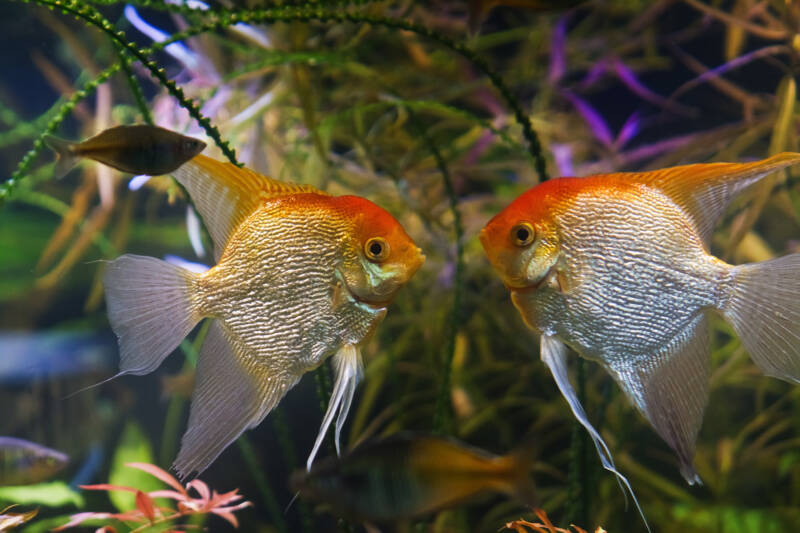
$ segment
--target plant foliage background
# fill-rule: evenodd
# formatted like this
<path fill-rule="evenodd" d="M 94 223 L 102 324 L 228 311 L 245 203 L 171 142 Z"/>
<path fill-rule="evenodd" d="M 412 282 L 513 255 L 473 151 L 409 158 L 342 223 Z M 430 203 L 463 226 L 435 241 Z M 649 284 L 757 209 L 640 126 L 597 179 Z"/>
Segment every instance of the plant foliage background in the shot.
<path fill-rule="evenodd" d="M 800 8 L 789 0 L 627 0 L 589 1 L 573 9 L 549 11 L 501 6 L 491 11 L 478 36 L 468 34 L 466 3 L 454 0 L 382 2 L 156 1 L 5 0 L 0 6 L 3 77 L 0 82 L 0 347 L 14 334 L 30 343 L 50 343 L 49 372 L 27 381 L 9 379 L 0 361 L 0 434 L 21 436 L 68 451 L 74 460 L 64 480 L 89 466 L 89 482 L 123 483 L 147 490 L 147 479 L 131 480 L 122 465 L 133 460 L 170 466 L 186 421 L 191 371 L 199 338 L 187 340 L 159 371 L 149 376 L 124 378 L 66 399 L 67 394 L 114 373 L 117 352 L 106 321 L 99 278 L 105 260 L 126 252 L 210 262 L 187 237 L 187 198 L 169 178 L 155 178 L 133 191 L 127 175 L 89 163 L 59 182 L 52 179 L 52 158 L 41 141 L 45 133 L 83 139 L 114 124 L 151 122 L 209 140 L 208 155 L 245 165 L 276 178 L 367 197 L 391 211 L 428 255 L 427 263 L 397 300 L 366 351 L 366 370 L 346 432 L 346 443 L 403 429 L 443 432 L 494 452 L 507 453 L 530 432 L 540 504 L 555 522 L 629 532 L 645 530 L 609 473 L 605 473 L 538 356 L 537 339 L 525 328 L 483 255 L 475 236 L 487 219 L 527 188 L 550 176 L 647 169 L 692 162 L 747 160 L 798 147 L 797 79 L 800 68 Z M 628 476 L 655 531 L 788 532 L 800 525 L 800 388 L 760 375 L 726 325 L 717 320 L 714 327 L 712 393 L 698 445 L 697 466 L 705 486 L 689 488 L 680 477 L 673 456 L 595 364 L 574 364 L 589 415 L 609 442 L 622 472 Z M 255 506 L 237 514 L 245 531 L 346 531 L 359 529 L 301 501 L 283 513 L 291 495 L 285 480 L 309 450 L 328 397 L 330 378 L 325 367 L 305 379 L 262 424 L 228 449 L 202 477 L 220 491 L 238 488 Z M 800 248 L 800 170 L 795 169 L 754 190 L 734 207 L 716 233 L 713 252 L 733 262 L 759 261 Z M 536 519 L 532 511 L 497 496 L 408 525 L 414 531 L 496 531 L 513 518 Z M 30 532 L 60 525 L 78 509 L 131 505 L 51 484 L 31 500 L 44 506 Z M 26 364 L 22 352 L 8 352 L 9 367 Z M 206 525 L 214 530 L 226 525 L 212 517 Z M 20 499 L 0 491 L 0 502 Z"/>

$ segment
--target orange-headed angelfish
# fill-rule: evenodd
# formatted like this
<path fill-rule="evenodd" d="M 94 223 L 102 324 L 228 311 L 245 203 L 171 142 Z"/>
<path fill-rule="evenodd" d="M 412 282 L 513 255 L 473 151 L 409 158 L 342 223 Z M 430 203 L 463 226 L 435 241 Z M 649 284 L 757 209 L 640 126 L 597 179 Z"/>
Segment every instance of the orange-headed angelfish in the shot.
<path fill-rule="evenodd" d="M 378 327 L 397 291 L 408 282 L 424 261 L 424 256 L 395 218 L 372 202 L 356 196 L 332 196 L 311 187 L 279 182 L 254 172 L 198 155 L 172 174 L 186 188 L 212 237 L 216 266 L 200 274 L 151 257 L 124 255 L 110 264 L 104 278 L 109 319 L 120 343 L 120 374 L 142 375 L 155 370 L 202 318 L 213 319 L 199 355 L 189 422 L 174 468 L 182 477 L 203 470 L 245 430 L 258 425 L 302 376 L 332 355 L 336 374 L 334 390 L 315 445 L 308 459 L 309 468 L 327 429 L 337 411 L 336 446 L 361 372 L 360 348 Z"/>
<path fill-rule="evenodd" d="M 708 312 L 717 311 L 731 324 L 756 364 L 768 375 L 800 383 L 800 253 L 760 263 L 732 266 L 709 254 L 709 242 L 715 223 L 737 193 L 769 174 L 800 162 L 800 153 L 782 153 L 764 160 L 748 163 L 696 164 L 646 172 L 555 179 L 541 184 L 522 194 L 489 222 L 479 235 L 487 256 L 511 294 L 512 301 L 528 326 L 541 334 L 541 355 L 577 418 L 591 433 L 606 468 L 615 471 L 607 446 L 588 421 L 566 374 L 567 345 L 584 357 L 598 362 L 611 374 L 629 398 L 676 453 L 682 474 L 690 484 L 700 481 L 693 465 L 696 438 L 708 396 L 709 362 Z"/>

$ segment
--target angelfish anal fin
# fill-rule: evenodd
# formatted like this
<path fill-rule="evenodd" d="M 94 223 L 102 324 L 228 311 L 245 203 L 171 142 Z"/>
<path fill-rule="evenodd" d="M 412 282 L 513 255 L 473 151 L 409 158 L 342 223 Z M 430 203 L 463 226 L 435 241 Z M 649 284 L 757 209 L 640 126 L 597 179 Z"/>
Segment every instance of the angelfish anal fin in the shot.
<path fill-rule="evenodd" d="M 708 397 L 709 367 L 709 343 L 708 320 L 704 314 L 700 314 L 684 329 L 658 351 L 641 357 L 620 357 L 607 362 L 608 369 L 631 401 L 650 422 L 656 431 L 678 455 L 681 473 L 690 485 L 702 483 L 693 466 L 696 439 L 699 431 Z"/>
<path fill-rule="evenodd" d="M 267 199 L 293 194 L 306 193 L 327 194 L 310 186 L 288 183 L 275 180 L 246 168 L 242 168 L 201 155 L 197 155 L 172 173 L 173 177 L 185 187 L 204 222 L 214 243 L 214 258 L 218 261 L 227 242 L 235 229 Z"/>
<path fill-rule="evenodd" d="M 307 461 L 307 470 L 310 470 L 314 459 L 321 445 L 334 416 L 338 413 L 335 434 L 335 442 L 337 454 L 340 454 L 340 434 L 347 417 L 357 385 L 362 376 L 363 368 L 360 351 L 357 346 L 348 344 L 341 347 L 332 358 L 336 378 L 330 400 L 317 437 L 315 443 Z"/>
<path fill-rule="evenodd" d="M 627 478 L 618 471 L 614 463 L 611 452 L 602 437 L 589 421 L 587 416 L 568 377 L 567 368 L 567 347 L 553 336 L 542 335 L 540 340 L 541 352 L 541 359 L 550 370 L 560 391 L 568 403 L 574 415 L 578 421 L 589 433 L 594 443 L 603 467 L 615 475 L 621 487 L 629 493 L 648 531 L 651 531 L 637 498 Z"/>
<path fill-rule="evenodd" d="M 251 352 L 218 318 L 212 322 L 199 354 L 195 388 L 192 398 L 188 428 L 181 441 L 181 448 L 173 466 L 180 477 L 184 478 L 194 473 L 202 472 L 232 443 L 246 430 L 259 424 L 301 377 L 273 371 Z"/>

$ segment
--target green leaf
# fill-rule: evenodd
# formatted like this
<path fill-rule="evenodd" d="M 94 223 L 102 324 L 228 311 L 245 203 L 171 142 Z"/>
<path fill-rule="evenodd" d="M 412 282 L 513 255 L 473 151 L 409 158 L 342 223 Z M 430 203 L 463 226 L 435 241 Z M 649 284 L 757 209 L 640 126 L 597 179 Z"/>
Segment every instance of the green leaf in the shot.
<path fill-rule="evenodd" d="M 59 507 L 71 504 L 79 508 L 84 507 L 84 500 L 81 494 L 71 488 L 62 481 L 54 481 L 45 483 L 23 486 L 12 486 L 0 487 L 0 501 L 13 503 L 23 505 L 35 504 L 51 507 Z"/>
<path fill-rule="evenodd" d="M 120 485 L 136 488 L 144 492 L 163 489 L 163 484 L 155 478 L 143 471 L 125 466 L 126 463 L 136 462 L 147 463 L 153 463 L 153 453 L 152 446 L 139 425 L 132 421 L 125 426 L 121 439 L 113 457 L 109 477 L 109 484 Z M 122 491 L 111 491 L 108 496 L 114 506 L 121 511 L 132 510 L 135 506 L 136 494 Z"/>

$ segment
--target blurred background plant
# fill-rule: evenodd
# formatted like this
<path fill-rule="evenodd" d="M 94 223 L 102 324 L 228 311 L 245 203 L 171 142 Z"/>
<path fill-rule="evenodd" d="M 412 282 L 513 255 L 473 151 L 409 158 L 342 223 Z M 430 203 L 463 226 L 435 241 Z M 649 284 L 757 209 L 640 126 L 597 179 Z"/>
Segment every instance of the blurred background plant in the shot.
<path fill-rule="evenodd" d="M 533 431 L 539 504 L 559 523 L 602 524 L 609 532 L 645 530 L 598 459 L 539 360 L 536 339 L 521 323 L 474 237 L 490 216 L 547 175 L 584 175 L 706 161 L 751 159 L 798 148 L 797 74 L 800 69 L 800 7 L 790 0 L 598 0 L 550 13 L 497 3 L 474 36 L 467 31 L 467 3 L 455 0 L 314 2 L 135 0 L 35 0 L 0 4 L 3 79 L 0 83 L 0 272 L 0 404 L 5 406 L 0 432 L 51 445 L 73 456 L 65 480 L 33 488 L 0 490 L 0 507 L 6 502 L 42 505 L 30 532 L 64 524 L 77 509 L 109 507 L 102 495 L 75 493 L 74 486 L 106 480 L 152 491 L 144 479 L 128 480 L 127 461 L 170 466 L 185 424 L 196 349 L 204 328 L 154 375 L 123 378 L 65 399 L 66 395 L 114 373 L 117 351 L 105 318 L 100 277 L 105 260 L 130 252 L 210 263 L 208 241 L 182 192 L 169 178 L 135 178 L 95 164 L 85 164 L 61 181 L 52 180 L 52 158 L 41 142 L 46 132 L 81 140 L 117 123 L 150 122 L 205 139 L 209 156 L 239 162 L 278 179 L 312 184 L 337 194 L 358 193 L 389 209 L 424 250 L 429 260 L 396 302 L 366 352 L 366 374 L 343 439 L 351 446 L 365 438 L 404 429 L 441 431 L 497 453 L 505 453 Z M 575 365 L 590 417 L 604 434 L 656 531 L 793 532 L 800 521 L 800 388 L 760 375 L 722 320 L 714 327 L 712 394 L 698 445 L 697 468 L 706 485 L 690 488 L 681 481 L 673 456 L 602 370 L 590 363 Z M 310 448 L 331 386 L 325 366 L 302 382 L 258 428 L 247 433 L 203 475 L 216 488 L 238 487 L 255 505 L 237 515 L 247 531 L 326 531 L 359 529 L 299 502 L 283 514 L 290 497 L 285 479 Z M 770 178 L 740 201 L 717 231 L 713 252 L 733 262 L 757 261 L 800 248 L 800 169 Z M 495 531 L 513 519 L 537 520 L 532 511 L 497 497 L 436 515 L 416 525 L 418 531 Z M 132 505 L 111 499 L 120 512 Z"/>

